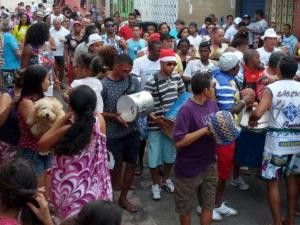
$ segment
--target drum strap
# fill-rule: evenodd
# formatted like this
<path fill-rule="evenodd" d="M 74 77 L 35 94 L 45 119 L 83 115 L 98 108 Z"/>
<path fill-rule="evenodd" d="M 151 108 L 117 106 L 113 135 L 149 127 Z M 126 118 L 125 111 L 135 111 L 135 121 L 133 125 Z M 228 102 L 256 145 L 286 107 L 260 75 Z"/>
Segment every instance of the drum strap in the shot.
<path fill-rule="evenodd" d="M 154 73 L 154 78 L 157 91 L 158 92 L 159 102 L 160 108 L 161 106 L 164 110 L 164 102 L 162 98 L 161 94 L 159 90 L 159 85 L 158 76 L 157 72 L 155 75 Z"/>
<path fill-rule="evenodd" d="M 124 91 L 122 95 L 128 95 L 127 91 L 128 92 L 131 88 L 132 84 L 132 81 L 131 74 L 128 78 L 128 86 L 125 91 Z"/>

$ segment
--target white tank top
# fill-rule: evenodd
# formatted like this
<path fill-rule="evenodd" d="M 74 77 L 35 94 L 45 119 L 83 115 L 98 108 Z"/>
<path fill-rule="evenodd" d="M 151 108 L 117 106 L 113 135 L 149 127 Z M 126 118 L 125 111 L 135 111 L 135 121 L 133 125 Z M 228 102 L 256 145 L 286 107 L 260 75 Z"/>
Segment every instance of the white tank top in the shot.
<path fill-rule="evenodd" d="M 292 80 L 279 80 L 267 86 L 267 88 L 271 91 L 272 95 L 272 103 L 271 107 L 269 111 L 269 130 L 266 137 L 265 147 L 265 151 L 270 152 L 279 155 L 300 153 L 300 83 L 296 81 Z"/>

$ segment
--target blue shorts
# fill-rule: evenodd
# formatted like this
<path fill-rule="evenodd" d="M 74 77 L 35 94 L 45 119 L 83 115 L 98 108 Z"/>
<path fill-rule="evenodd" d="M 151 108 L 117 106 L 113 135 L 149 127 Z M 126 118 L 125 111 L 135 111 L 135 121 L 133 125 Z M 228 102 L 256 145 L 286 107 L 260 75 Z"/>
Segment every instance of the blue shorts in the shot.
<path fill-rule="evenodd" d="M 176 151 L 175 146 L 173 141 L 162 132 L 160 131 L 149 131 L 148 134 L 147 150 L 148 152 L 148 164 L 149 168 L 155 168 L 163 164 L 163 163 L 172 164 L 174 163 L 176 155 Z"/>
<path fill-rule="evenodd" d="M 53 156 L 53 154 L 51 151 L 49 154 L 45 155 L 41 155 L 38 151 L 29 149 L 22 149 L 21 152 L 21 157 L 25 158 L 25 159 L 29 160 L 37 176 L 42 176 L 47 170 L 51 168 Z"/>

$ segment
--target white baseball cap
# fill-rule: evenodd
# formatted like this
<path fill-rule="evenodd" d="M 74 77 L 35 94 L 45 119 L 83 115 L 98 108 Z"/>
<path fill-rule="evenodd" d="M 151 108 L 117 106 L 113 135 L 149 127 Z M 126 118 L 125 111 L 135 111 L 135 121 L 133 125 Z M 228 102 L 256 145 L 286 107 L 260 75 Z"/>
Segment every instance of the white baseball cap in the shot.
<path fill-rule="evenodd" d="M 103 42 L 103 40 L 100 35 L 95 33 L 96 34 L 92 34 L 89 36 L 87 46 L 90 47 L 90 45 L 91 45 L 98 42 Z"/>
<path fill-rule="evenodd" d="M 238 25 L 238 24 L 242 22 L 242 19 L 240 17 L 236 17 L 234 20 L 234 24 Z"/>
<path fill-rule="evenodd" d="M 221 71 L 229 71 L 235 67 L 239 63 L 239 59 L 237 55 L 232 52 L 226 52 L 222 54 L 219 60 L 219 66 Z"/>

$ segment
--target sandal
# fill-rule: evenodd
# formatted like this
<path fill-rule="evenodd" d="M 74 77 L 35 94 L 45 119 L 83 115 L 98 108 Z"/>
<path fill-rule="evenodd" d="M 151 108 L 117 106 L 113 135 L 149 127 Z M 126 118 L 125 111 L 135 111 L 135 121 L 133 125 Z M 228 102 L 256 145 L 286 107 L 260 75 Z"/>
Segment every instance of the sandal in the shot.
<path fill-rule="evenodd" d="M 127 211 L 131 213 L 136 213 L 137 211 L 137 206 L 134 205 L 127 200 L 125 201 L 127 202 L 121 202 L 119 199 L 118 204 L 119 206 Z"/>

